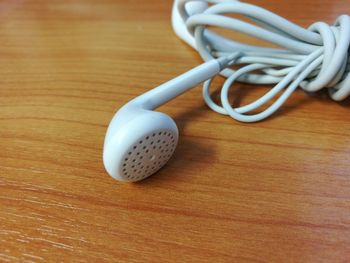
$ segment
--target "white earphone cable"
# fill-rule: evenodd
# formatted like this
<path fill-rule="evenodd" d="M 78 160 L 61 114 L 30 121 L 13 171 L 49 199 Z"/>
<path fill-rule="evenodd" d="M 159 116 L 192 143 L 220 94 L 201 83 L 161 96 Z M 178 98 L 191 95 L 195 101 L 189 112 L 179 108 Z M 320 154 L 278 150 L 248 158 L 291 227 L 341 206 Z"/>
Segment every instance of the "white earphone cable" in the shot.
<path fill-rule="evenodd" d="M 339 16 L 335 24 L 330 26 L 323 22 L 317 22 L 305 29 L 275 14 L 257 6 L 233 0 L 199 0 L 209 4 L 208 8 L 202 13 L 189 16 L 184 5 L 194 0 L 179 0 L 177 7 L 181 16 L 189 31 L 194 37 L 198 52 L 205 61 L 220 57 L 230 57 L 234 62 L 234 66 L 242 66 L 236 70 L 228 68 L 219 73 L 227 78 L 221 90 L 221 106 L 215 103 L 210 96 L 211 78 L 203 84 L 203 97 L 208 106 L 213 110 L 221 114 L 229 115 L 236 120 L 244 122 L 255 122 L 267 118 L 280 108 L 287 99 L 299 86 L 306 91 L 312 92 L 327 88 L 332 99 L 338 101 L 343 100 L 350 95 L 350 58 L 349 54 L 350 40 L 350 18 L 347 14 Z M 230 104 L 228 96 L 230 89 L 235 81 L 258 84 L 276 84 L 272 89 L 259 99 L 245 106 L 234 108 Z M 217 27 L 240 32 L 271 43 L 281 48 L 271 48 L 249 45 L 218 35 L 206 27 Z M 256 114 L 248 114 L 271 100 L 281 92 L 283 93 L 265 110 Z M 249 19 L 252 23 L 234 18 L 225 14 L 242 15 Z"/>

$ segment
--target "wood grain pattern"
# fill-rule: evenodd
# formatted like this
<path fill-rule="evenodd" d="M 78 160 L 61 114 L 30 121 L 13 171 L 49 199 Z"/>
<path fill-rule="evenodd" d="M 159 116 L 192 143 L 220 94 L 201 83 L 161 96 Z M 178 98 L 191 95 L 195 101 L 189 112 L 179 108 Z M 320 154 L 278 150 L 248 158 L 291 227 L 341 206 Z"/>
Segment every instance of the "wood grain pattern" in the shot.
<path fill-rule="evenodd" d="M 211 112 L 203 103 L 200 88 L 194 89 L 160 109 L 174 118 L 180 129 L 180 141 L 174 157 L 158 174 L 138 184 L 123 184 L 113 180 L 105 172 L 101 161 L 102 145 L 107 126 L 116 109 L 135 96 L 201 63 L 198 55 L 175 37 L 170 25 L 171 0 L 128 1 L 99 0 L 51 1 L 37 0 L 5 0 L 0 2 L 0 149 L 0 262 L 293 262 L 350 262 L 350 102 L 334 103 L 323 92 L 311 96 L 298 91 L 274 117 L 256 124 L 243 124 Z M 350 0 L 323 0 L 306 2 L 301 0 L 251 0 L 306 27 L 317 19 L 331 23 L 340 13 L 350 13 Z M 269 87 L 258 87 L 238 84 L 233 94 L 237 100 L 249 101 L 265 91 Z"/>

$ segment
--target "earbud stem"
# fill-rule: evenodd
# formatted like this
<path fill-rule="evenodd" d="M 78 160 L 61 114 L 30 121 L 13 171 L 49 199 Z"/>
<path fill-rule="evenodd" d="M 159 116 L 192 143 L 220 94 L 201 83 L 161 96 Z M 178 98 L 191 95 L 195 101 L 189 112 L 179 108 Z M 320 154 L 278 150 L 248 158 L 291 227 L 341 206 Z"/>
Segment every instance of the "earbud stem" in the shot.
<path fill-rule="evenodd" d="M 208 79 L 216 75 L 222 70 L 228 66 L 229 66 L 232 60 L 225 58 L 220 58 L 218 59 L 212 60 L 202 64 L 179 76 L 149 91 L 129 102 L 128 105 L 133 106 L 137 105 L 144 109 L 152 110 L 162 105 Z"/>

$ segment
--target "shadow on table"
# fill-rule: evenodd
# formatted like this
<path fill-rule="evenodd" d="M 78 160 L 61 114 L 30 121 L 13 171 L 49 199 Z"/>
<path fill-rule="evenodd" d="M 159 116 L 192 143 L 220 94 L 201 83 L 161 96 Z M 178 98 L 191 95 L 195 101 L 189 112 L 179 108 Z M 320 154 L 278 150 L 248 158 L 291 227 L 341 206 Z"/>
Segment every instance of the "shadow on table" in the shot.
<path fill-rule="evenodd" d="M 173 175 L 170 173 L 176 174 L 177 177 L 190 175 L 189 171 L 194 171 L 199 169 L 198 166 L 201 163 L 210 163 L 215 158 L 215 148 L 216 142 L 210 140 L 202 139 L 193 135 L 189 136 L 183 135 L 183 131 L 190 122 L 194 122 L 201 118 L 201 116 L 206 114 L 210 109 L 203 103 L 201 107 L 196 107 L 188 111 L 184 111 L 176 115 L 171 115 L 177 124 L 180 133 L 178 146 L 174 154 L 167 164 L 158 172 L 147 179 L 140 182 L 140 184 L 147 184 L 152 183 L 156 180 L 163 179 L 167 180 Z M 327 90 L 323 90 L 313 93 L 307 93 L 301 90 L 297 90 L 296 98 L 292 98 L 285 103 L 277 112 L 267 119 L 270 121 L 280 117 L 284 117 L 288 115 L 288 113 L 298 109 L 302 105 L 312 103 L 313 100 L 317 100 L 324 101 L 326 108 L 328 104 L 335 103 L 329 96 Z M 238 83 L 236 87 L 230 91 L 231 104 L 236 106 L 241 105 L 243 100 L 246 104 L 246 96 L 250 99 L 249 95 L 258 93 L 257 89 L 263 89 L 263 94 L 268 91 L 271 87 L 265 86 L 242 84 Z M 212 97 L 216 103 L 220 103 L 220 86 L 212 93 Z M 343 107 L 350 107 L 350 97 L 342 102 L 337 103 Z M 174 180 L 173 176 L 170 180 Z"/>
<path fill-rule="evenodd" d="M 190 176 L 189 171 L 196 171 L 199 163 L 207 163 L 212 161 L 215 155 L 215 141 L 209 141 L 203 138 L 192 136 L 184 135 L 184 132 L 188 123 L 197 121 L 202 115 L 206 114 L 209 109 L 204 104 L 199 108 L 194 108 L 189 111 L 185 111 L 176 115 L 171 115 L 178 127 L 179 131 L 179 138 L 178 145 L 174 153 L 174 154 L 165 166 L 155 174 L 138 183 L 141 184 L 147 184 L 152 183 L 159 179 L 164 180 L 172 180 L 176 177 L 183 176 Z"/>

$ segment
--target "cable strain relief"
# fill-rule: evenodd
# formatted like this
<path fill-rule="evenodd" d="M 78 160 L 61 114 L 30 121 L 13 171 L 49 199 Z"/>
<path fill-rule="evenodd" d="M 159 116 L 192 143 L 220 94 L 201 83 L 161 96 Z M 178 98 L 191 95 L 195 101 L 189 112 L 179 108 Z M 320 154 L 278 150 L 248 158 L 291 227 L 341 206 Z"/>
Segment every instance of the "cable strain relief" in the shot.
<path fill-rule="evenodd" d="M 217 60 L 220 66 L 220 70 L 226 69 L 228 67 L 232 66 L 235 62 L 237 59 L 237 58 L 241 56 L 241 52 L 235 52 L 228 56 L 223 57 L 219 57 Z"/>

